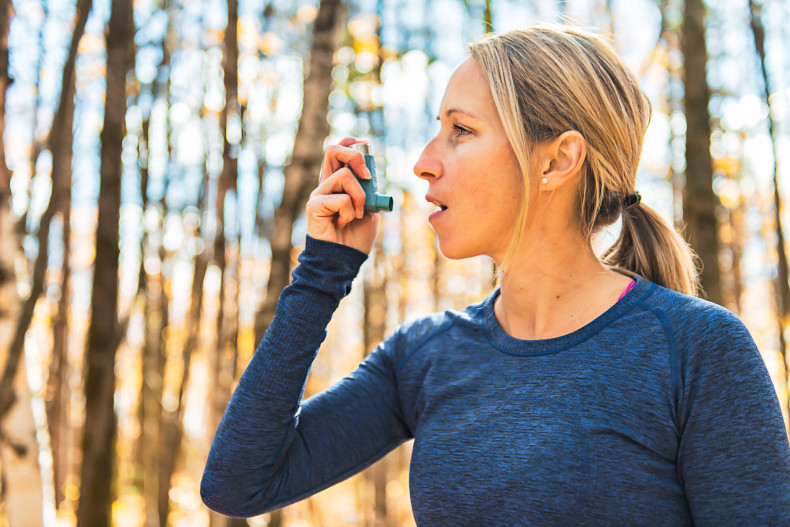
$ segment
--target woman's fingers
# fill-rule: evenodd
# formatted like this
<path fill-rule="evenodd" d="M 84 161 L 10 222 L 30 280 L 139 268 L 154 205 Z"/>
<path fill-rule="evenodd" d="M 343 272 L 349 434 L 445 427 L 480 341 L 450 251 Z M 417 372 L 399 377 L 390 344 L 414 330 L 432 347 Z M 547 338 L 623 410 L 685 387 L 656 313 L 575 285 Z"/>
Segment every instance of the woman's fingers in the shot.
<path fill-rule="evenodd" d="M 329 218 L 337 215 L 337 227 L 341 228 L 354 220 L 357 216 L 354 206 L 350 197 L 346 194 L 330 194 L 312 196 L 308 203 L 308 208 L 316 218 Z"/>
<path fill-rule="evenodd" d="M 370 173 L 365 163 L 363 154 L 348 147 L 351 145 L 360 142 L 353 138 L 345 138 L 338 144 L 327 147 L 324 158 L 320 181 L 324 180 L 344 166 L 350 166 L 354 173 L 361 178 L 366 179 L 370 179 Z"/>
<path fill-rule="evenodd" d="M 364 191 L 352 172 L 348 167 L 342 167 L 320 183 L 316 189 L 311 193 L 311 197 L 322 195 L 346 195 L 350 197 L 353 208 L 356 212 L 355 216 L 361 218 L 364 214 L 365 195 Z"/>
<path fill-rule="evenodd" d="M 318 186 L 310 195 L 307 205 L 307 234 L 314 238 L 347 245 L 369 254 L 378 229 L 378 214 L 366 214 L 364 210 L 365 193 L 356 174 L 360 179 L 370 179 L 371 175 L 366 165 L 363 154 L 349 147 L 361 141 L 350 136 L 341 140 L 339 144 L 328 146 L 325 152 Z"/>

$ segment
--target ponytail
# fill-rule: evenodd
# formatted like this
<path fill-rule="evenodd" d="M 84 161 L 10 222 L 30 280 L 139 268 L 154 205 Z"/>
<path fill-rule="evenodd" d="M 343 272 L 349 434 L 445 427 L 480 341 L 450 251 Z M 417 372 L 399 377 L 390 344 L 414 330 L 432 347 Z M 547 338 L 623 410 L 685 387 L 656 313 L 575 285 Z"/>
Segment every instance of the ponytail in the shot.
<path fill-rule="evenodd" d="M 657 284 L 688 295 L 697 296 L 700 292 L 698 277 L 697 257 L 688 244 L 657 212 L 641 202 L 635 206 L 626 208 L 622 213 L 622 226 L 620 236 L 613 246 L 605 252 L 601 259 L 604 264 L 642 277 Z"/>

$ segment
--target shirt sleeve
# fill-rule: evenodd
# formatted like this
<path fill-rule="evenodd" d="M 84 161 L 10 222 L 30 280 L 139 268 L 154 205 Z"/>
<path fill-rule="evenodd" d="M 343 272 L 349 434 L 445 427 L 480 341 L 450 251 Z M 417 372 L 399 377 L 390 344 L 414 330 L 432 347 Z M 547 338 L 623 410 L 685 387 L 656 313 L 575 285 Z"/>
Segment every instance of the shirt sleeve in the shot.
<path fill-rule="evenodd" d="M 684 385 L 680 414 L 680 439 L 678 457 L 678 476 L 684 487 L 695 526 L 745 525 L 790 525 L 790 447 L 777 397 L 763 360 L 750 334 L 738 318 L 721 308 L 717 317 L 708 324 L 691 324 L 683 329 L 683 340 L 695 343 L 682 369 Z"/>
<path fill-rule="evenodd" d="M 294 503 L 330 486 L 363 469 L 410 437 L 402 415 L 388 346 L 394 346 L 392 337 L 384 342 L 351 374 L 337 384 L 304 402 L 300 402 L 310 367 L 326 334 L 326 327 L 341 299 L 350 291 L 351 283 L 367 255 L 345 246 L 308 237 L 291 284 L 283 290 L 272 322 L 241 378 L 227 407 L 213 440 L 201 483 L 201 497 L 208 508 L 229 516 L 246 517 L 257 515 Z"/>

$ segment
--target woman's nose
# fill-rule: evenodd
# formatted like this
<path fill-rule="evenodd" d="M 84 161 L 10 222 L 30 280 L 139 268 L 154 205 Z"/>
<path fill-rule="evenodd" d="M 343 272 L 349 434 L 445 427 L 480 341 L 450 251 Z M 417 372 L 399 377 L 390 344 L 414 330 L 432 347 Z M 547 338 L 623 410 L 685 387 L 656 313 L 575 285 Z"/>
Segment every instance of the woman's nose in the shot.
<path fill-rule="evenodd" d="M 426 180 L 434 179 L 441 176 L 441 165 L 436 154 L 432 139 L 425 147 L 421 155 L 414 166 L 414 172 L 416 176 Z"/>

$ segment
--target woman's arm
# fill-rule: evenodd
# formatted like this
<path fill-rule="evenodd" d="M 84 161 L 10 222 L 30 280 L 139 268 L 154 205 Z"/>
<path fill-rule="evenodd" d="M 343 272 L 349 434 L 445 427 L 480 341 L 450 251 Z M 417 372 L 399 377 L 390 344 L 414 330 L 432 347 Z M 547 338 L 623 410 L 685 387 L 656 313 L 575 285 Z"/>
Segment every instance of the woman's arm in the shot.
<path fill-rule="evenodd" d="M 230 516 L 253 516 L 293 503 L 329 486 L 363 469 L 410 436 L 402 418 L 394 377 L 385 346 L 381 346 L 352 374 L 331 388 L 300 404 L 308 371 L 326 334 L 326 327 L 339 302 L 347 293 L 365 254 L 345 246 L 308 238 L 292 283 L 281 294 L 274 319 L 239 382 L 215 435 L 201 483 L 201 496 L 209 508 Z"/>

